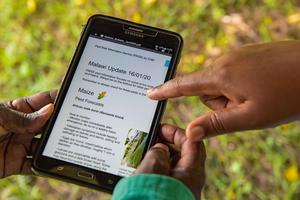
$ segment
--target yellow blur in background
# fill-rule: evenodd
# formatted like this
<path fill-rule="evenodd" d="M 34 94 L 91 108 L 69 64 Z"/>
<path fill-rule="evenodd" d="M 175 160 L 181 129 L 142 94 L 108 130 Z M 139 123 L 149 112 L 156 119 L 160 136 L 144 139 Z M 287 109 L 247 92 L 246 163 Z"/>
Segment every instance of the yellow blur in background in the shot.
<path fill-rule="evenodd" d="M 178 32 L 184 37 L 185 44 L 180 65 L 178 69 L 178 74 L 190 73 L 212 65 L 215 58 L 226 52 L 245 44 L 300 38 L 300 3 L 296 0 L 158 0 L 70 0 L 63 1 L 53 0 L 46 1 L 37 0 L 0 0 L 0 101 L 27 95 L 46 90 L 57 89 L 73 54 L 82 28 L 89 16 L 97 13 L 105 14 Z M 207 151 L 207 181 L 201 199 L 300 199 L 300 179 L 299 175 L 300 155 L 300 123 L 293 123 L 273 129 L 217 137 L 206 141 Z M 95 199 L 102 200 L 110 199 L 110 195 L 55 180 L 30 176 L 15 176 L 0 181 L 0 200 L 13 199 L 29 200 L 87 199 L 91 200 Z M 209 110 L 202 105 L 197 97 L 189 97 L 169 101 L 163 122 L 175 124 L 184 128 L 189 121 Z"/>

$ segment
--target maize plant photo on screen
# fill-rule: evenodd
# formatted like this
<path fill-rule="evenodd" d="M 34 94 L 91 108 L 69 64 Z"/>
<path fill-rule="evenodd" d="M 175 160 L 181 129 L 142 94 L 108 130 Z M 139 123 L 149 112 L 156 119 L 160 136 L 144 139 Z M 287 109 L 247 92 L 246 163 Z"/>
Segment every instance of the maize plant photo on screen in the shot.
<path fill-rule="evenodd" d="M 125 144 L 125 149 L 124 154 L 122 159 L 121 164 L 126 166 L 136 168 L 140 162 L 143 154 L 144 149 L 146 144 L 147 138 L 148 133 L 133 129 L 129 129 L 127 137 L 124 146 Z"/>

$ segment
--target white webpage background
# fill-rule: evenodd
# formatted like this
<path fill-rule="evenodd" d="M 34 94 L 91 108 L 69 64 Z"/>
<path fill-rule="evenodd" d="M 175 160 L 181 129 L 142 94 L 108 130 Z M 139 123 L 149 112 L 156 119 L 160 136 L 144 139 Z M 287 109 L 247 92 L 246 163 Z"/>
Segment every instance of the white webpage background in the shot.
<path fill-rule="evenodd" d="M 117 174 L 118 170 L 123 167 L 120 163 L 124 152 L 124 144 L 129 129 L 131 128 L 149 133 L 154 114 L 157 106 L 157 101 L 150 100 L 145 96 L 138 95 L 88 82 L 82 80 L 87 67 L 96 70 L 88 65 L 89 61 L 97 62 L 104 65 L 117 66 L 127 71 L 127 74 L 112 73 L 106 69 L 97 69 L 100 72 L 139 82 L 143 82 L 148 85 L 155 86 L 163 83 L 167 72 L 168 68 L 164 66 L 166 60 L 171 60 L 170 56 L 160 54 L 100 39 L 90 37 L 88 40 L 68 91 L 47 143 L 44 150 L 43 155 L 52 157 L 58 145 L 59 138 L 61 137 L 63 129 L 66 125 L 66 121 L 70 112 L 86 116 L 97 122 L 110 126 L 117 132 L 116 136 L 120 138 L 121 144 L 112 144 L 105 141 L 95 141 L 95 138 L 91 138 L 91 142 L 97 143 L 104 146 L 108 146 L 113 149 L 115 156 L 110 156 L 92 151 L 82 148 L 71 146 L 68 151 L 83 153 L 105 160 L 111 166 L 107 171 L 108 173 Z M 120 116 L 124 116 L 124 120 L 119 119 L 108 116 L 87 111 L 72 106 L 75 101 L 75 96 L 86 98 L 90 97 L 78 92 L 78 88 L 84 88 L 92 91 L 96 94 L 102 90 L 107 92 L 106 97 L 102 99 L 101 103 L 105 106 L 101 108 L 89 104 L 87 105 L 96 109 L 101 109 L 105 112 L 116 114 Z M 147 57 L 153 58 L 155 61 L 146 60 L 110 51 L 95 47 L 97 45 L 102 46 Z M 144 74 L 150 75 L 152 80 L 145 80 L 136 77 L 132 77 L 128 75 L 129 70 Z M 122 87 L 127 88 L 124 85 Z"/>

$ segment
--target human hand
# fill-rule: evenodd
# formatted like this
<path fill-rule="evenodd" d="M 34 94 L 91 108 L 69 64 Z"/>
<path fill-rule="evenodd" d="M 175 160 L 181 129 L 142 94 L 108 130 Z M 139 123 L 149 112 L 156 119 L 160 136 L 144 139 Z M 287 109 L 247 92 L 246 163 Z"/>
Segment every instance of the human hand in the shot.
<path fill-rule="evenodd" d="M 27 158 L 28 155 L 32 155 L 38 142 L 34 138 L 35 135 L 40 132 L 49 118 L 53 110 L 53 103 L 56 96 L 56 92 L 44 92 L 32 96 L 18 99 L 0 104 L 0 179 L 15 174 L 32 174 L 31 169 L 32 160 Z"/>
<path fill-rule="evenodd" d="M 214 136 L 219 134 L 245 130 L 265 128 L 273 127 L 283 123 L 290 122 L 300 118 L 300 41 L 287 41 L 280 42 L 247 46 L 241 48 L 233 51 L 217 59 L 213 66 L 205 70 L 173 79 L 149 91 L 148 96 L 152 99 L 160 100 L 168 98 L 183 96 L 199 96 L 204 103 L 214 111 L 203 115 L 190 122 L 186 129 L 188 138 L 194 141 L 198 141 L 206 137 Z"/>
<path fill-rule="evenodd" d="M 143 160 L 137 169 L 136 168 L 135 174 L 146 173 L 152 173 L 165 175 L 170 176 L 180 181 L 188 187 L 192 192 L 196 198 L 196 199 L 200 199 L 201 191 L 205 181 L 205 173 L 204 169 L 206 156 L 205 147 L 202 141 L 200 142 L 191 142 L 189 139 L 188 141 L 183 129 L 178 128 L 170 125 L 162 125 L 160 129 L 160 141 L 169 144 L 158 143 L 151 148 L 146 154 Z"/>

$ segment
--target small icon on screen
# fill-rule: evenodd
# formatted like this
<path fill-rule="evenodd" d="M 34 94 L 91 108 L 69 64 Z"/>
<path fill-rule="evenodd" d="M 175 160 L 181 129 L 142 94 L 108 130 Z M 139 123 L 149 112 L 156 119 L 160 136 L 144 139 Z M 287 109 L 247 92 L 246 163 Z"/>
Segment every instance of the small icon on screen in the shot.
<path fill-rule="evenodd" d="M 170 64 L 170 60 L 166 60 L 164 66 L 164 67 L 168 68 Z"/>
<path fill-rule="evenodd" d="M 99 100 L 105 97 L 107 93 L 105 92 L 107 91 L 103 91 L 99 92 L 97 99 Z"/>

